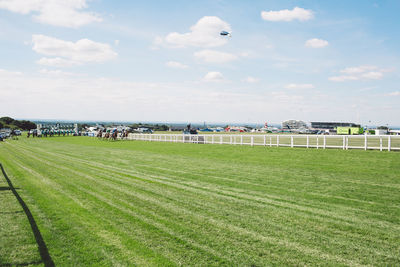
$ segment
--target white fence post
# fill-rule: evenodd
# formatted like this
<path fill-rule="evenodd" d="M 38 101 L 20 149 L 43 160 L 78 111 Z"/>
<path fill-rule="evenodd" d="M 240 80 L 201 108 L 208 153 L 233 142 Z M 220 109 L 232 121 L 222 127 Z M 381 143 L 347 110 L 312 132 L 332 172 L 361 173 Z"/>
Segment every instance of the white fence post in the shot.
<path fill-rule="evenodd" d="M 343 136 L 343 150 L 345 150 L 346 146 L 346 136 Z"/>
<path fill-rule="evenodd" d="M 212 144 L 214 144 L 214 133 L 212 136 Z"/>
<path fill-rule="evenodd" d="M 319 148 L 319 137 L 317 134 L 316 147 L 318 150 Z"/>
<path fill-rule="evenodd" d="M 230 135 L 230 144 L 232 144 L 232 135 Z"/>
<path fill-rule="evenodd" d="M 272 139 L 271 135 L 269 139 L 270 141 L 270 147 L 272 147 Z"/>
<path fill-rule="evenodd" d="M 368 147 L 367 142 L 367 135 L 365 135 L 364 146 L 364 150 L 367 150 L 367 145 Z"/>
<path fill-rule="evenodd" d="M 223 144 L 223 139 L 221 138 L 223 138 L 221 134 L 220 139 L 220 144 Z"/>
<path fill-rule="evenodd" d="M 290 136 L 291 140 L 291 148 L 293 148 L 293 136 L 292 135 Z"/>
<path fill-rule="evenodd" d="M 264 146 L 266 146 L 266 134 L 265 136 L 264 134 L 263 139 Z"/>
<path fill-rule="evenodd" d="M 383 143 L 382 136 L 380 136 L 380 151 L 384 150 L 383 149 Z"/>
<path fill-rule="evenodd" d="M 307 135 L 306 139 L 307 137 L 306 143 L 306 147 L 309 148 L 309 135 Z"/>
<path fill-rule="evenodd" d="M 279 147 L 279 135 L 277 135 L 277 147 Z"/>
<path fill-rule="evenodd" d="M 243 145 L 243 135 L 241 135 L 240 138 L 240 144 Z"/>
<path fill-rule="evenodd" d="M 254 136 L 251 136 L 251 146 L 255 145 L 254 144 Z"/>
<path fill-rule="evenodd" d="M 391 151 L 391 137 L 389 134 L 388 139 L 388 151 Z"/>
<path fill-rule="evenodd" d="M 326 135 L 324 135 L 323 142 L 323 148 L 326 149 Z"/>

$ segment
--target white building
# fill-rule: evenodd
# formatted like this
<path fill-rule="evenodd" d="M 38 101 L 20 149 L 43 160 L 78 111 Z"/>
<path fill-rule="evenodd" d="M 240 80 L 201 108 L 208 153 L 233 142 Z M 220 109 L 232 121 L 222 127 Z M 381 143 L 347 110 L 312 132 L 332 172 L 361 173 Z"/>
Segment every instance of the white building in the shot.
<path fill-rule="evenodd" d="M 308 128 L 307 124 L 303 121 L 299 120 L 289 120 L 282 122 L 282 129 L 285 130 L 295 130 L 304 128 Z"/>
<path fill-rule="evenodd" d="M 386 129 L 375 129 L 375 135 L 387 135 L 388 134 L 388 130 Z"/>

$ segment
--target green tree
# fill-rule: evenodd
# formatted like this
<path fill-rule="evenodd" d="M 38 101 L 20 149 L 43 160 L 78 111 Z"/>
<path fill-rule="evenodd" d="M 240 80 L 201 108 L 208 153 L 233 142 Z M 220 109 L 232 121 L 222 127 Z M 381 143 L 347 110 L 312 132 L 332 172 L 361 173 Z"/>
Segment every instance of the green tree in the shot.
<path fill-rule="evenodd" d="M 4 122 L 4 124 L 10 124 L 15 120 L 13 118 L 9 117 L 2 117 L 1 116 L 0 121 Z"/>
<path fill-rule="evenodd" d="M 37 128 L 36 124 L 30 121 L 24 120 L 20 121 L 17 122 L 19 123 L 18 127 L 23 130 L 28 130 L 35 129 Z"/>

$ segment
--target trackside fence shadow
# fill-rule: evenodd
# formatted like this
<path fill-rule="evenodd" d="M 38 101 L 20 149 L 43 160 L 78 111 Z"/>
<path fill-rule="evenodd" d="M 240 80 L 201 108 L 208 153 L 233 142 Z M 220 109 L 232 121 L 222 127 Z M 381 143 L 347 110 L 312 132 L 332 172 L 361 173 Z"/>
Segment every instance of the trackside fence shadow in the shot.
<path fill-rule="evenodd" d="M 29 222 L 36 241 L 41 259 L 43 264 L 47 267 L 55 266 L 53 261 L 49 253 L 46 245 L 34 218 L 31 212 L 28 207 L 24 201 L 20 196 L 7 175 L 1 163 L 0 164 L 1 171 L 8 184 L 10 189 L 18 201 L 27 217 Z M 34 264 L 39 264 L 37 263 L 31 263 Z"/>

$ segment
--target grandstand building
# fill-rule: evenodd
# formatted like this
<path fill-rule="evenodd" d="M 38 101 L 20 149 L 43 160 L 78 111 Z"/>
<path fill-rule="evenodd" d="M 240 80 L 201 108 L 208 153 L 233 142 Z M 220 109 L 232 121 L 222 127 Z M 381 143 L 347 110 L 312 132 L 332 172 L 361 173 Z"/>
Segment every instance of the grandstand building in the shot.
<path fill-rule="evenodd" d="M 337 128 L 338 127 L 356 127 L 360 128 L 360 126 L 359 124 L 344 122 L 311 122 L 311 127 L 315 129 L 326 130 L 333 130 Z"/>

